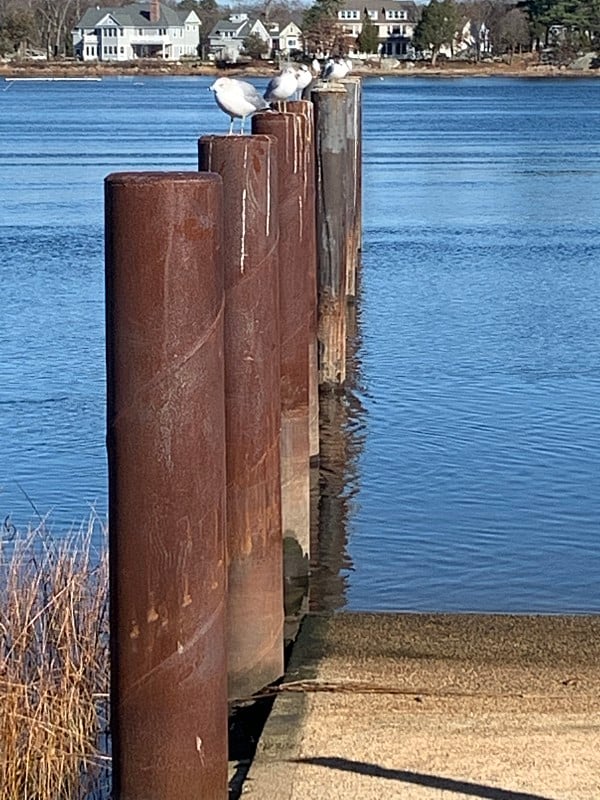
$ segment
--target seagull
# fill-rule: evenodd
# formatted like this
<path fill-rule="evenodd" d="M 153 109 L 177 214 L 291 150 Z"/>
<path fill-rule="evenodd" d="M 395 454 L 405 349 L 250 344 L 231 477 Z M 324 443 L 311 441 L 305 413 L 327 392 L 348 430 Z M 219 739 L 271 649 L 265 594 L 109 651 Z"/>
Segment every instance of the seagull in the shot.
<path fill-rule="evenodd" d="M 312 61 L 311 65 L 311 69 L 314 75 L 316 78 L 319 74 L 321 70 L 321 65 L 318 59 L 314 58 Z"/>
<path fill-rule="evenodd" d="M 313 80 L 313 76 L 310 70 L 305 64 L 301 64 L 299 68 L 296 70 L 297 86 L 298 92 L 300 99 L 304 90 L 310 85 Z"/>
<path fill-rule="evenodd" d="M 289 66 L 283 69 L 280 74 L 271 79 L 263 96 L 265 101 L 269 103 L 277 101 L 285 101 L 294 95 L 298 88 L 298 82 L 296 74 L 296 68 Z"/>
<path fill-rule="evenodd" d="M 334 80 L 335 81 L 342 79 L 349 73 L 349 67 L 347 62 L 340 58 L 330 59 L 326 62 L 323 70 L 322 79 L 326 81 Z"/>
<path fill-rule="evenodd" d="M 220 77 L 208 88 L 214 92 L 216 102 L 220 109 L 230 116 L 231 120 L 229 135 L 233 133 L 234 118 L 241 118 L 240 133 L 244 133 L 244 119 L 258 111 L 268 109 L 269 105 L 261 96 L 257 89 L 251 83 L 232 78 Z"/>

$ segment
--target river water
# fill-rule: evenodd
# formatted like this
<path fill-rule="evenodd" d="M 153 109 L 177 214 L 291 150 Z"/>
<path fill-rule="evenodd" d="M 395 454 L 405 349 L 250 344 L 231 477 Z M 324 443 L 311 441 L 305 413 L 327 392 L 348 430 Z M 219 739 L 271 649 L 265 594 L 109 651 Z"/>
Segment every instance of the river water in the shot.
<path fill-rule="evenodd" d="M 332 461 L 323 480 L 322 518 L 328 523 L 320 539 L 316 606 L 364 609 L 547 612 L 600 612 L 600 468 L 600 369 L 600 82 L 594 80 L 384 79 L 364 83 L 364 253 L 356 332 L 352 342 L 353 380 L 347 401 L 331 413 L 334 431 L 325 430 L 325 449 Z M 80 524 L 92 508 L 106 516 L 106 470 L 104 434 L 103 178 L 112 171 L 135 169 L 196 169 L 196 139 L 201 134 L 226 131 L 228 120 L 216 109 L 205 78 L 144 78 L 82 83 L 0 83 L 0 278 L 4 302 L 0 322 L 0 515 L 20 527 L 46 514 L 55 533 Z"/>

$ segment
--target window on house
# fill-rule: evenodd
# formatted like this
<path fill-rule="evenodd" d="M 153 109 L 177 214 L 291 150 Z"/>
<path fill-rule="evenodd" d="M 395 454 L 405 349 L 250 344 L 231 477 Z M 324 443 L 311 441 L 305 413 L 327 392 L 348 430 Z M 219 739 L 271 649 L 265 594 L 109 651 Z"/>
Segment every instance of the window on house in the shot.
<path fill-rule="evenodd" d="M 368 10 L 368 14 L 371 20 L 377 20 L 378 14 L 378 12 L 376 11 Z"/>
<path fill-rule="evenodd" d="M 351 20 L 360 18 L 359 11 L 357 10 L 352 10 L 344 9 L 339 11 L 339 18 L 345 20 Z"/>
<path fill-rule="evenodd" d="M 124 47 L 122 45 L 120 48 L 120 51 L 123 55 L 124 51 Z"/>

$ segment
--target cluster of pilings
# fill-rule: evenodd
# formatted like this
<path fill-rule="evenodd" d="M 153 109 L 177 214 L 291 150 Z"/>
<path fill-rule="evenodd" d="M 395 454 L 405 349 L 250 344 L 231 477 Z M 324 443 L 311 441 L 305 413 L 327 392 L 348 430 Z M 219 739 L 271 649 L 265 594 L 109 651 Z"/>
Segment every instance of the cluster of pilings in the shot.
<path fill-rule="evenodd" d="M 113 797 L 123 800 L 223 800 L 227 795 L 227 739 L 228 701 L 248 696 L 283 675 L 284 583 L 306 582 L 309 570 L 310 466 L 319 455 L 319 389 L 340 387 L 345 377 L 346 303 L 353 294 L 360 247 L 360 82 L 350 81 L 313 91 L 312 101 L 288 102 L 281 110 L 255 115 L 252 136 L 205 136 L 199 140 L 199 172 L 117 173 L 106 178 L 106 275 L 111 642 Z"/>

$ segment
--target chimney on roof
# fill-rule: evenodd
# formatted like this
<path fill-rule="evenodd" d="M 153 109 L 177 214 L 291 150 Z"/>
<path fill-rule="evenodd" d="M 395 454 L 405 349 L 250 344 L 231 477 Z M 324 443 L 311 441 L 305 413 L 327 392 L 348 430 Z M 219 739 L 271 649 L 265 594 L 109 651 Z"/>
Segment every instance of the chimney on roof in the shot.
<path fill-rule="evenodd" d="M 150 22 L 157 23 L 160 18 L 160 7 L 159 0 L 151 0 L 150 9 Z"/>

